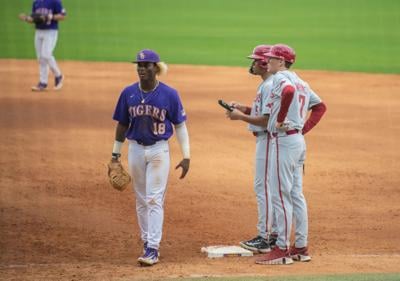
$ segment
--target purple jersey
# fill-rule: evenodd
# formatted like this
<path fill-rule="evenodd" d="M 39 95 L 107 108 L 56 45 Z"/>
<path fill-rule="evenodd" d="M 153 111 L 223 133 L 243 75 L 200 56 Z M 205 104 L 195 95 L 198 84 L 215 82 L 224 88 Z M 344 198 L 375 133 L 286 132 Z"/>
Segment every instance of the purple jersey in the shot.
<path fill-rule="evenodd" d="M 160 81 L 155 90 L 149 93 L 143 93 L 139 87 L 139 83 L 135 83 L 127 87 L 122 91 L 114 112 L 113 119 L 129 127 L 126 133 L 126 137 L 131 140 L 135 140 L 139 143 L 145 145 L 151 145 L 160 140 L 167 140 L 172 136 L 173 132 L 172 124 L 180 124 L 186 120 L 186 115 L 177 91 Z"/>
<path fill-rule="evenodd" d="M 45 15 L 51 14 L 55 15 L 56 14 L 61 14 L 66 15 L 66 12 L 62 5 L 61 0 L 36 0 L 33 2 L 32 9 L 32 13 L 37 13 Z M 36 29 L 47 30 L 57 30 L 58 28 L 58 21 L 52 20 L 51 21 L 41 24 L 35 24 Z"/>

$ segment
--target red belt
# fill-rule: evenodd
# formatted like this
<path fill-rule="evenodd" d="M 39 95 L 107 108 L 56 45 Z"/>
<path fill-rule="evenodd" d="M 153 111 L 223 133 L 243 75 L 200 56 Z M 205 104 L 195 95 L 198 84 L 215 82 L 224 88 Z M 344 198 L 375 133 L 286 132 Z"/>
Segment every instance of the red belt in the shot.
<path fill-rule="evenodd" d="M 285 133 L 287 135 L 291 135 L 296 134 L 300 131 L 296 129 L 291 129 L 293 130 L 289 130 L 285 132 L 282 133 Z M 276 132 L 274 133 L 272 133 L 273 138 L 274 137 L 277 137 L 278 135 L 278 133 Z"/>

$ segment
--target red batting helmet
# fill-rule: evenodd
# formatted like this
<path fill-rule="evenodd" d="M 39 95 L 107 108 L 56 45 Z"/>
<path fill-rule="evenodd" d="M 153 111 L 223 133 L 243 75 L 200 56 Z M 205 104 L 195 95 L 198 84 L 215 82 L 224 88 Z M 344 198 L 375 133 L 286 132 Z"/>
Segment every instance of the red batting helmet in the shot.
<path fill-rule="evenodd" d="M 265 54 L 269 52 L 271 52 L 270 51 L 272 47 L 271 45 L 259 45 L 255 47 L 251 55 L 248 56 L 248 58 L 258 60 L 266 60 L 267 58 Z"/>
<path fill-rule="evenodd" d="M 288 62 L 293 64 L 295 61 L 296 55 L 294 49 L 293 49 L 287 45 L 283 44 L 277 44 L 273 46 L 270 51 L 263 55 L 267 56 L 265 57 L 273 58 L 277 58 L 282 59 Z"/>

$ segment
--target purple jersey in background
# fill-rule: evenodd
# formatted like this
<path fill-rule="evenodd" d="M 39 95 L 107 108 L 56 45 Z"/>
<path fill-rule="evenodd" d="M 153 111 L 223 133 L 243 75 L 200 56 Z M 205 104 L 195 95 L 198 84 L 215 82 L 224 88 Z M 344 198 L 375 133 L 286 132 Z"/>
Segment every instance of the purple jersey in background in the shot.
<path fill-rule="evenodd" d="M 139 89 L 139 83 L 135 83 L 125 88 L 122 92 L 118 101 L 113 117 L 113 119 L 125 125 L 130 125 L 125 136 L 130 140 L 135 140 L 140 144 L 147 145 L 151 145 L 160 140 L 167 140 L 172 136 L 173 132 L 172 124 L 180 124 L 186 120 L 186 115 L 177 91 L 160 81 L 158 87 L 152 92 L 145 94 Z"/>
<path fill-rule="evenodd" d="M 37 13 L 45 15 L 51 14 L 55 15 L 56 14 L 61 14 L 66 15 L 66 12 L 62 5 L 61 0 L 36 0 L 33 2 L 32 9 L 32 13 Z M 50 22 L 41 24 L 35 24 L 36 29 L 47 30 L 53 29 L 57 30 L 58 28 L 58 21 L 52 20 Z"/>

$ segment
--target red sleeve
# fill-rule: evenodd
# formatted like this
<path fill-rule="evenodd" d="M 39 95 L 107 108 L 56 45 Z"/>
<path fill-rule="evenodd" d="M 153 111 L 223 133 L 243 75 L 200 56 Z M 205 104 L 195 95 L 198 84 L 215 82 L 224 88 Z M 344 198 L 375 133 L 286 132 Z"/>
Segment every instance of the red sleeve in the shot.
<path fill-rule="evenodd" d="M 304 135 L 312 129 L 313 127 L 317 125 L 324 114 L 325 114 L 326 110 L 326 106 L 322 101 L 321 103 L 314 105 L 311 109 L 311 113 L 309 118 L 308 119 L 305 123 L 302 131 L 303 135 Z"/>
<path fill-rule="evenodd" d="M 277 121 L 278 122 L 280 123 L 284 121 L 288 112 L 288 110 L 293 99 L 295 91 L 295 89 L 293 86 L 289 85 L 288 85 L 282 90 L 282 94 L 281 101 L 280 110 L 278 114 Z"/>

